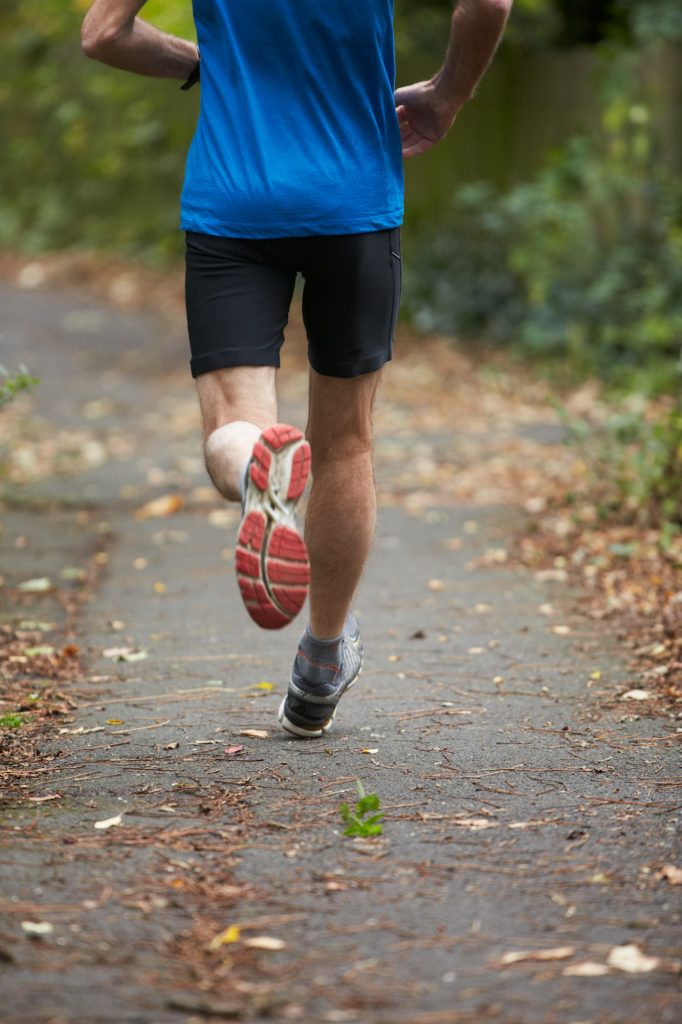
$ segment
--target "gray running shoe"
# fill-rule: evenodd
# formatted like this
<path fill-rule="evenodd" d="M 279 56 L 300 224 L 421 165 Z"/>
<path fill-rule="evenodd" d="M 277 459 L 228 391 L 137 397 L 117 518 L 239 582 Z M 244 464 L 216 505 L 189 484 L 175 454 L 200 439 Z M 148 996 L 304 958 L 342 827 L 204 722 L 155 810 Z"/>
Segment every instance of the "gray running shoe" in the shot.
<path fill-rule="evenodd" d="M 311 636 L 308 630 L 302 635 L 292 670 L 288 691 L 279 708 L 278 720 L 285 730 L 295 735 L 308 738 L 316 738 L 325 734 L 331 728 L 338 703 L 342 696 L 356 681 L 361 673 L 363 660 L 363 648 L 358 625 L 354 617 L 349 614 L 340 640 L 321 641 Z"/>

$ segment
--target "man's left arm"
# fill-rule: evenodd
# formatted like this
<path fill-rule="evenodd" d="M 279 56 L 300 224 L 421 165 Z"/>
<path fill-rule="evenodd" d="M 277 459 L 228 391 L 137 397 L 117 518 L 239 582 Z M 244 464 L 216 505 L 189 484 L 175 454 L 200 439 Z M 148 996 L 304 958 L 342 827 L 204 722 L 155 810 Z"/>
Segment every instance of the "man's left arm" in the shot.
<path fill-rule="evenodd" d="M 94 0 L 85 17 L 81 31 L 82 48 L 86 56 L 117 68 L 144 75 L 186 80 L 197 67 L 199 56 L 196 44 L 163 32 L 137 16 L 147 0 Z"/>
<path fill-rule="evenodd" d="M 440 70 L 430 80 L 399 88 L 395 93 L 395 102 L 402 138 L 403 156 L 408 157 L 417 155 L 427 150 L 445 136 L 462 106 L 472 97 L 495 52 L 508 18 L 514 0 L 457 0 L 451 21 L 450 34 L 445 60 Z"/>

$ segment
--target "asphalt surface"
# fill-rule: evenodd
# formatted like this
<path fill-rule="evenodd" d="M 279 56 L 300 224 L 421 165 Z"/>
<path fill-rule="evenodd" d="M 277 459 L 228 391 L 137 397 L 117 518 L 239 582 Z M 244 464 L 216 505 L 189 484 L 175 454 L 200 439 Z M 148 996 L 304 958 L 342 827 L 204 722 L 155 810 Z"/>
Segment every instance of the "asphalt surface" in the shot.
<path fill-rule="evenodd" d="M 76 636 L 85 667 L 69 693 L 77 706 L 43 748 L 24 800 L 8 805 L 0 818 L 0 1019 L 7 1024 L 190 1024 L 221 1020 L 443 1024 L 492 1021 L 516 1024 L 672 1024 L 681 1018 L 679 892 L 660 870 L 679 861 L 679 761 L 674 761 L 672 722 L 664 716 L 642 718 L 621 695 L 636 684 L 609 625 L 581 617 L 566 585 L 487 558 L 519 524 L 515 508 L 430 507 L 417 516 L 397 505 L 381 508 L 376 545 L 355 606 L 368 653 L 361 681 L 340 706 L 335 729 L 320 742 L 293 741 L 275 721 L 302 621 L 279 633 L 259 632 L 241 606 L 230 562 L 238 516 L 206 490 L 196 417 L 186 412 L 191 395 L 184 340 L 152 317 L 115 311 L 82 296 L 18 289 L 0 285 L 2 363 L 25 363 L 42 378 L 31 416 L 48 432 L 73 434 L 77 454 L 22 487 L 5 486 L 2 536 L 5 589 L 36 576 L 61 579 L 65 568 L 84 568 L 90 581 L 77 617 Z M 374 841 L 344 837 L 340 805 L 355 800 L 356 779 L 381 800 L 384 833 Z M 32 597 L 30 615 L 64 624 L 62 590 Z M 300 378 L 284 383 L 282 417 L 304 426 Z M 146 501 L 179 495 L 174 515 L 142 517 Z M 15 622 L 29 613 L 3 601 L 3 621 Z M 43 937 L 26 933 L 25 921 L 53 925 Z M 457 436 L 438 436 L 438 448 L 457 446 Z M 550 602 L 559 612 L 551 621 L 537 610 Z"/>

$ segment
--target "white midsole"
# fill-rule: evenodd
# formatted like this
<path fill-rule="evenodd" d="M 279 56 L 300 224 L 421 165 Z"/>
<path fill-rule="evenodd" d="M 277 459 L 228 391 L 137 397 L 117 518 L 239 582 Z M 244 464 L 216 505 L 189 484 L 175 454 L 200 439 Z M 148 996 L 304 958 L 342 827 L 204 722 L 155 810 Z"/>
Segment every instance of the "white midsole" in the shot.
<path fill-rule="evenodd" d="M 298 726 L 290 721 L 285 714 L 285 709 L 286 696 L 281 703 L 278 714 L 278 719 L 283 728 L 287 731 L 298 736 L 308 738 L 318 738 L 326 733 L 331 729 L 336 708 L 334 709 L 331 717 L 325 725 L 315 730 L 308 730 Z"/>
<path fill-rule="evenodd" d="M 293 459 L 296 453 L 306 441 L 302 439 L 287 445 L 274 453 L 265 442 L 261 441 L 264 447 L 271 455 L 272 459 L 268 472 L 268 484 L 264 492 L 248 477 L 243 516 L 254 510 L 262 511 L 275 522 L 281 525 L 295 525 L 295 511 L 298 499 L 292 500 L 286 497 L 291 481 Z"/>

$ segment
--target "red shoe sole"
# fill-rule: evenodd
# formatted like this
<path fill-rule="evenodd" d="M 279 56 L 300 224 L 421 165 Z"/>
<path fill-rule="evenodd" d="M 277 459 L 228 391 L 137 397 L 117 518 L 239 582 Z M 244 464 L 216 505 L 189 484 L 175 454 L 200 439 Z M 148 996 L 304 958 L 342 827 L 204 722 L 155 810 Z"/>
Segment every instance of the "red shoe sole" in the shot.
<path fill-rule="evenodd" d="M 306 599 L 310 573 L 307 551 L 302 537 L 291 526 L 273 523 L 263 511 L 254 508 L 242 521 L 237 539 L 236 566 L 238 583 L 244 603 L 252 619 L 262 628 L 277 629 L 287 625 L 301 609 Z M 303 434 L 292 426 L 277 424 L 265 431 L 256 445 L 250 471 L 251 482 L 262 492 L 267 491 L 273 458 L 288 445 L 303 441 Z M 295 502 L 304 491 L 310 467 L 310 448 L 303 442 L 293 456 L 286 498 Z"/>

